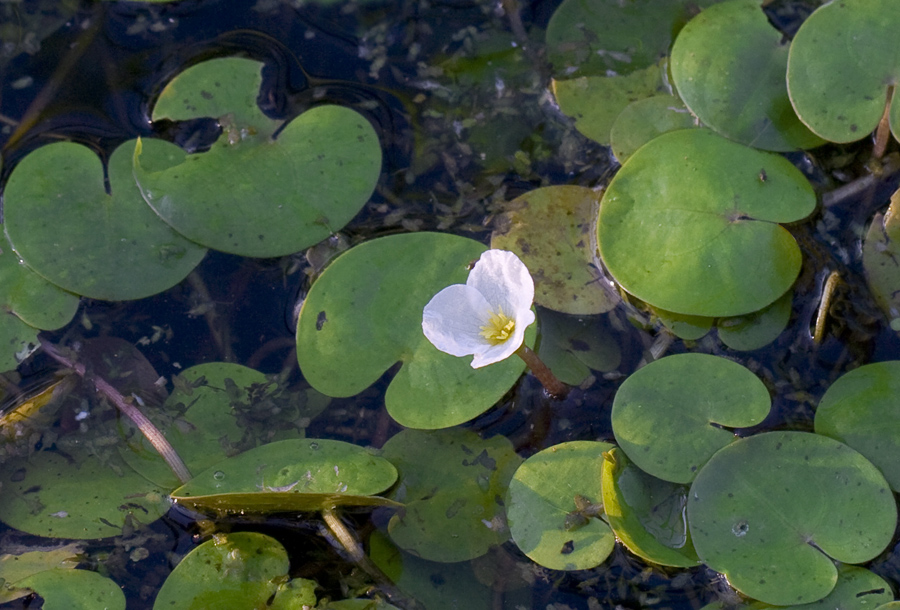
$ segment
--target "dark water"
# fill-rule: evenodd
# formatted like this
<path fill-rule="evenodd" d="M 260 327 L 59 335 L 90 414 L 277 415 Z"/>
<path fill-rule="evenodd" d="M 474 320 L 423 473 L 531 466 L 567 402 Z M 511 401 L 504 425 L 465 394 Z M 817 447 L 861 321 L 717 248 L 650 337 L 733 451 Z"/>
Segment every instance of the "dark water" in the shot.
<path fill-rule="evenodd" d="M 40 51 L 3 59 L 0 113 L 8 123 L 0 135 L 4 158 L 4 179 L 16 161 L 38 146 L 62 138 L 87 144 L 103 156 L 129 137 L 155 135 L 202 148 L 218 136 L 215 126 L 201 121 L 186 128 L 149 124 L 149 102 L 175 72 L 208 57 L 241 54 L 267 63 L 261 106 L 272 117 L 291 117 L 323 98 L 354 107 L 372 120 L 386 149 L 383 177 L 371 202 L 342 233 L 349 244 L 400 230 L 446 230 L 488 242 L 491 218 L 502 202 L 544 184 L 577 184 L 593 187 L 608 179 L 615 167 L 607 152 L 578 135 L 545 99 L 549 72 L 541 60 L 541 32 L 557 3 L 540 1 L 520 7 L 520 19 L 531 36 L 532 69 L 473 85 L 433 74 L 429 67 L 497 37 L 512 37 L 509 16 L 498 3 L 459 0 L 356 4 L 327 7 L 276 0 L 189 0 L 170 6 L 146 6 L 136 3 L 86 3 L 69 10 L 62 5 L 23 2 L 20 13 L 24 37 L 32 13 L 55 12 L 61 25 L 40 40 Z M 747 354 L 728 351 L 712 335 L 690 349 L 733 357 L 762 377 L 774 397 L 770 418 L 755 429 L 811 429 L 813 409 L 822 393 L 840 374 L 863 363 L 899 358 L 900 340 L 886 326 L 866 291 L 860 263 L 859 230 L 897 185 L 889 183 L 793 228 L 806 255 L 790 326 L 773 345 Z M 156 326 L 171 330 L 170 339 L 142 350 L 158 373 L 170 378 L 183 367 L 227 357 L 269 373 L 287 372 L 302 385 L 293 354 L 293 307 L 308 287 L 309 264 L 303 253 L 277 260 L 252 260 L 211 252 L 198 269 L 231 347 L 226 352 L 212 338 L 207 318 L 198 312 L 197 288 L 184 284 L 155 297 L 132 303 L 85 302 L 71 327 L 50 335 L 57 343 L 109 335 L 136 343 Z M 609 327 L 622 349 L 622 365 L 560 403 L 548 402 L 532 378 L 526 377 L 499 406 L 467 425 L 484 435 L 506 434 L 523 456 L 568 439 L 612 440 L 608 411 L 619 382 L 637 367 L 659 335 L 655 328 L 637 329 L 621 309 L 610 315 Z M 531 591 L 496 595 L 495 608 L 600 608 L 615 607 L 695 608 L 729 595 L 728 583 L 706 568 L 667 572 L 650 568 L 621 549 L 596 570 L 563 574 L 538 570 Z M 200 530 L 189 516 L 173 512 L 165 518 L 120 538 L 89 543 L 89 566 L 102 556 L 104 568 L 125 589 L 130 609 L 147 608 L 172 565 L 200 540 Z M 334 596 L 352 569 L 320 535 L 317 522 L 273 518 L 263 523 L 235 520 L 230 527 L 270 533 L 292 550 L 295 573 L 318 580 Z M 389 372 L 381 382 L 353 399 L 337 400 L 309 426 L 308 435 L 379 446 L 400 428 L 383 413 L 381 399 Z M 825 271 L 839 268 L 846 283 L 833 310 L 826 340 L 816 349 L 809 335 Z M 833 147 L 791 159 L 822 189 L 834 183 L 834 172 L 823 170 L 821 160 L 843 154 L 865 156 L 859 149 Z M 493 128 L 460 136 L 452 109 L 465 108 L 459 117 L 484 113 L 497 119 Z M 868 566 L 896 586 L 900 581 L 897 556 L 890 550 Z M 46 542 L 8 529 L 0 531 L 0 553 Z M 794 2 L 779 9 L 772 20 L 790 30 L 810 7 Z M 20 370 L 27 381 L 45 376 L 51 365 L 39 356 Z M 420 94 L 440 116 L 409 113 Z M 367 513 L 350 517 L 363 534 L 373 527 Z M 413 151 L 415 138 L 431 147 L 425 161 Z M 127 559 L 136 545 L 150 554 L 138 563 Z M 516 151 L 528 152 L 533 162 L 524 167 L 514 161 Z M 851 162 L 843 168 L 845 180 L 863 171 Z M 509 543 L 505 550 L 524 565 L 529 562 Z M 23 600 L 3 607 L 37 607 L 37 601 Z M 686 351 L 688 347 L 676 340 L 667 353 Z"/>

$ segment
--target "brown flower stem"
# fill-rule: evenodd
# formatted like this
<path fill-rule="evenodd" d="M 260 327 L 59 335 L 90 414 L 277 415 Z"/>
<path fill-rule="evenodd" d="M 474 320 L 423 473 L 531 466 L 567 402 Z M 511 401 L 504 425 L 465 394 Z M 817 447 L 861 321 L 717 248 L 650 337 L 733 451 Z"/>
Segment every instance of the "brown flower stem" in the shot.
<path fill-rule="evenodd" d="M 537 354 L 523 343 L 522 345 L 516 352 L 523 360 L 536 378 L 541 382 L 547 392 L 555 399 L 564 399 L 570 391 L 570 387 L 559 380 L 545 364 L 540 359 Z"/>
<path fill-rule="evenodd" d="M 875 159 L 880 159 L 885 153 L 889 140 L 890 135 L 889 112 L 894 90 L 894 86 L 892 85 L 887 88 L 887 97 L 884 111 L 875 132 L 875 140 L 872 155 Z"/>
<path fill-rule="evenodd" d="M 164 459 L 172 471 L 182 484 L 187 483 L 192 477 L 191 473 L 169 442 L 147 417 L 135 406 L 129 403 L 122 394 L 108 383 L 105 379 L 93 375 L 87 372 L 84 365 L 74 361 L 63 354 L 52 344 L 40 337 L 41 346 L 46 354 L 64 366 L 72 370 L 86 381 L 92 383 L 97 391 L 105 396 L 126 416 L 134 423 L 145 437 Z"/>

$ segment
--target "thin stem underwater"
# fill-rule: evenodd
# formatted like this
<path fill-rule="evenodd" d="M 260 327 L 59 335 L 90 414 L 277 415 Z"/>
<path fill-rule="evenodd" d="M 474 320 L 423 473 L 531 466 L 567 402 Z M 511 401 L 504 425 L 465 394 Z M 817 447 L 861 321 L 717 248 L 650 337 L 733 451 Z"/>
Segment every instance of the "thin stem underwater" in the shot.
<path fill-rule="evenodd" d="M 192 477 L 191 473 L 175 450 L 164 436 L 142 412 L 135 406 L 129 403 L 121 393 L 109 384 L 106 380 L 87 372 L 84 365 L 69 358 L 60 352 L 57 347 L 40 337 L 41 347 L 47 355 L 64 366 L 72 370 L 86 381 L 92 383 L 97 391 L 106 396 L 123 414 L 129 418 L 165 460 L 167 464 L 182 484 L 187 483 Z"/>

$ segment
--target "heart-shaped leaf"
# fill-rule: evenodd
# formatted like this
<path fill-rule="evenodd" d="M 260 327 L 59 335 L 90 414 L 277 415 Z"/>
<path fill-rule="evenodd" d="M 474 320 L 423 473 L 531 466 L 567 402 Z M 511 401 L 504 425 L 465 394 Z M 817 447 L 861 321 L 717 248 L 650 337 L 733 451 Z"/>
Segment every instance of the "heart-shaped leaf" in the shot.
<path fill-rule="evenodd" d="M 811 603 L 830 594 L 838 578 L 834 560 L 849 563 L 864 563 L 879 554 L 892 539 L 897 521 L 896 504 L 887 482 L 875 466 L 850 447 L 823 435 L 780 430 L 741 438 L 715 454 L 700 472 L 691 487 L 688 502 L 688 518 L 692 538 L 699 557 L 710 567 L 725 574 L 731 585 L 748 596 L 775 605 Z"/>
<path fill-rule="evenodd" d="M 900 490 L 900 422 L 896 417 L 900 404 L 900 361 L 889 361 L 864 365 L 842 376 L 830 386 L 820 401 L 815 414 L 815 432 L 836 439 L 857 450 L 879 468 L 894 490 Z"/>
<path fill-rule="evenodd" d="M 737 428 L 748 427 L 761 422 L 770 411 L 770 399 L 766 387 L 751 371 L 732 361 L 707 354 L 690 353 L 669 356 L 650 363 L 627 378 L 617 391 L 612 410 L 612 425 L 618 444 L 630 459 L 645 472 L 663 480 L 679 483 L 690 483 L 705 463 L 719 450 L 735 440 L 734 434 L 722 427 Z"/>
<path fill-rule="evenodd" d="M 371 196 L 381 171 L 381 148 L 373 127 L 365 118 L 351 109 L 329 105 L 314 107 L 284 125 L 265 116 L 255 102 L 261 85 L 261 63 L 241 58 L 221 58 L 201 63 L 181 73 L 163 91 L 153 111 L 153 119 L 185 120 L 202 117 L 217 118 L 224 132 L 208 152 L 190 154 L 162 169 L 146 168 L 141 147 L 135 148 L 134 171 L 145 200 L 166 222 L 194 241 L 219 250 L 247 256 L 270 257 L 292 253 L 325 239 L 351 220 Z"/>
<path fill-rule="evenodd" d="M 800 220 L 812 212 L 817 201 L 808 180 L 784 158 L 741 146 L 702 128 L 665 133 L 636 151 L 611 182 L 602 199 L 598 224 L 598 239 L 601 256 L 610 273 L 625 290 L 653 306 L 681 314 L 715 317 L 742 315 L 766 307 L 785 293 L 800 272 L 801 253 L 791 234 L 777 223 Z"/>
<path fill-rule="evenodd" d="M 44 146 L 27 155 L 14 169 L 4 192 L 4 216 L 6 232 L 15 250 L 28 266 L 49 281 L 71 292 L 93 298 L 112 300 L 138 299 L 163 291 L 180 282 L 203 258 L 205 250 L 186 239 L 166 224 L 144 203 L 132 177 L 131 154 L 133 143 L 127 142 L 116 148 L 109 160 L 108 171 L 111 194 L 105 192 L 103 168 L 99 157 L 88 148 L 74 143 L 61 142 Z M 173 145 L 160 141 L 147 141 L 147 148 L 154 164 L 184 157 L 183 152 Z"/>
<path fill-rule="evenodd" d="M 463 237 L 434 233 L 412 233 L 380 238 L 366 242 L 347 251 L 329 265 L 313 285 L 301 309 L 297 330 L 297 356 L 303 375 L 313 387 L 330 396 L 352 396 L 367 388 L 399 361 L 403 363 L 385 393 L 385 405 L 392 417 L 405 427 L 433 429 L 452 426 L 472 419 L 494 405 L 521 375 L 525 365 L 516 357 L 478 369 L 472 369 L 469 358 L 460 358 L 438 351 L 425 337 L 422 330 L 423 309 L 433 296 L 446 286 L 466 281 L 468 265 L 478 259 L 485 249 L 482 244 Z M 526 344 L 533 345 L 533 329 L 526 332 Z"/>
<path fill-rule="evenodd" d="M 602 496 L 600 470 L 604 452 L 614 447 L 608 443 L 589 441 L 573 441 L 550 447 L 528 458 L 515 472 L 507 494 L 507 516 L 511 534 L 518 547 L 530 558 L 544 567 L 559 570 L 576 570 L 593 568 L 601 564 L 611 553 L 615 543 L 615 537 L 607 524 L 600 519 L 602 512 Z"/>
<path fill-rule="evenodd" d="M 896 85 L 900 80 L 900 56 L 896 49 L 896 33 L 900 27 L 900 14 L 892 0 L 849 0 L 840 2 L 830 2 L 820 7 L 804 21 L 793 40 L 788 58 L 787 81 L 791 102 L 802 121 L 814 132 L 827 140 L 838 142 L 852 142 L 867 136 L 876 128 L 885 110 L 886 103 L 890 105 L 889 120 L 895 139 L 900 133 L 900 104 L 896 103 Z"/>
<path fill-rule="evenodd" d="M 780 32 L 772 27 L 760 6 L 760 0 L 731 0 L 706 8 L 683 28 L 673 45 L 670 62 L 673 81 L 684 103 L 706 125 L 726 137 L 746 145 L 766 150 L 784 151 L 815 147 L 825 143 L 800 122 L 790 105 L 785 78 L 789 48 Z"/>

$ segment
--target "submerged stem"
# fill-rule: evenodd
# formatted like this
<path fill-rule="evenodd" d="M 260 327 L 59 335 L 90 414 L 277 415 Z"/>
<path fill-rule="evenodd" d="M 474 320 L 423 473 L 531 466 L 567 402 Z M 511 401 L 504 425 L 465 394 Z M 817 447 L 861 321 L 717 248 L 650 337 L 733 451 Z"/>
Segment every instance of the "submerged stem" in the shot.
<path fill-rule="evenodd" d="M 564 399 L 570 391 L 570 387 L 559 380 L 545 364 L 540 359 L 537 354 L 523 343 L 523 344 L 516 352 L 523 360 L 531 371 L 534 376 L 539 380 L 546 390 L 553 398 L 560 399 Z"/>
<path fill-rule="evenodd" d="M 126 401 L 125 397 L 104 379 L 93 375 L 87 372 L 84 365 L 76 362 L 64 355 L 52 344 L 41 338 L 41 346 L 46 354 L 64 366 L 72 370 L 86 381 L 92 383 L 97 391 L 104 395 L 125 415 L 134 423 L 145 437 L 160 454 L 182 484 L 187 483 L 192 477 L 190 472 L 180 457 L 168 441 L 149 419 L 135 406 Z"/>

